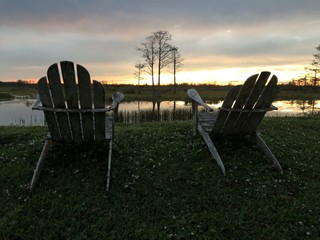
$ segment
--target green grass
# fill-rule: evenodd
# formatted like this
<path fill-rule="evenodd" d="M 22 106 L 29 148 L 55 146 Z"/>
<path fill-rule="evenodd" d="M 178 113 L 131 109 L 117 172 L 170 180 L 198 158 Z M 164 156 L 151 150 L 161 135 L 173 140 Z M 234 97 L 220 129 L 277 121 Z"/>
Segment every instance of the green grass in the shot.
<path fill-rule="evenodd" d="M 0 182 L 2 187 L 0 205 L 0 239 L 319 239 L 320 217 L 319 213 L 320 205 L 320 163 L 319 159 L 320 145 L 319 131 L 320 117 L 318 115 L 301 118 L 265 118 L 260 127 L 261 134 L 284 168 L 284 174 L 279 174 L 260 150 L 248 143 L 236 142 L 218 142 L 217 147 L 226 166 L 226 176 L 222 175 L 217 165 L 211 158 L 200 136 L 192 137 L 191 122 L 152 123 L 136 125 L 120 125 L 116 127 L 116 137 L 113 154 L 112 186 L 110 192 L 104 192 L 107 164 L 104 156 L 107 149 L 101 146 L 75 157 L 69 151 L 66 155 L 58 150 L 46 160 L 37 188 L 31 198 L 27 193 L 27 186 L 30 180 L 46 134 L 46 127 L 0 127 Z"/>

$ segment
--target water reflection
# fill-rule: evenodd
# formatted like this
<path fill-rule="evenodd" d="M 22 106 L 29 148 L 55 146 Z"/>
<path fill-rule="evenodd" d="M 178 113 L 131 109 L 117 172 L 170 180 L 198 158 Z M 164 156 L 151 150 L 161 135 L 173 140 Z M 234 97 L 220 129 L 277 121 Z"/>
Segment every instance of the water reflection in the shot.
<path fill-rule="evenodd" d="M 148 121 L 161 121 L 184 120 L 188 120 L 192 119 L 191 103 L 187 102 L 179 101 L 148 102 L 143 101 L 143 102 L 136 101 L 134 102 L 129 102 L 121 103 L 119 109 L 119 122 L 128 123 L 136 123 Z M 320 100 L 290 100 L 286 101 L 277 101 L 272 104 L 279 109 L 276 111 L 267 112 L 266 116 L 271 117 L 295 116 L 299 116 L 307 114 L 311 114 L 320 111 Z M 215 102 L 206 102 L 209 106 L 216 110 L 222 105 L 223 101 L 219 101 Z"/>
<path fill-rule="evenodd" d="M 288 100 L 286 101 L 278 101 L 274 102 L 274 106 L 278 107 L 278 111 L 275 111 L 267 113 L 267 116 L 299 116 L 307 114 L 311 114 L 316 113 L 320 111 L 320 100 Z"/>
<path fill-rule="evenodd" d="M 7 101 L 0 101 L 0 125 L 8 125 L 31 126 L 38 126 L 38 125 L 42 126 L 45 124 L 44 115 L 42 112 L 38 111 L 32 111 L 31 108 L 35 101 L 35 99 L 13 99 L 15 100 Z"/>
<path fill-rule="evenodd" d="M 133 102 L 124 102 L 120 104 L 117 119 L 118 122 L 125 123 L 140 123 L 150 121 L 170 121 L 191 120 L 192 116 L 191 103 L 182 101 L 165 101 L 159 102 L 135 101 Z M 0 101 L 0 125 L 24 125 L 28 126 L 39 125 L 45 125 L 44 117 L 42 111 L 32 111 L 31 108 L 34 103 L 35 99 L 16 99 L 11 101 Z M 266 116 L 272 117 L 279 116 L 298 116 L 313 113 L 320 112 L 320 100 L 289 100 L 287 101 L 277 101 L 272 104 L 278 107 L 278 111 L 268 112 Z M 222 105 L 222 101 L 216 102 L 208 102 L 207 104 L 214 109 L 218 109 Z"/>

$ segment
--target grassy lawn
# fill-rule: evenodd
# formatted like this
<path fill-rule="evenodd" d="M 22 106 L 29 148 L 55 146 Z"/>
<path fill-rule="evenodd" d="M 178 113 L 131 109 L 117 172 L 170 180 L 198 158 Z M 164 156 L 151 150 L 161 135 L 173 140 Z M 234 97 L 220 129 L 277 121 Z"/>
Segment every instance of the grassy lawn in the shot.
<path fill-rule="evenodd" d="M 320 120 L 319 116 L 299 118 L 265 118 L 259 128 L 263 137 L 284 168 L 284 175 L 277 172 L 261 151 L 247 143 L 239 142 L 218 142 L 217 147 L 226 166 L 226 176 L 222 175 L 218 167 L 211 157 L 200 136 L 192 137 L 191 122 L 149 123 L 138 125 L 118 125 L 116 131 L 113 158 L 112 184 L 110 193 L 104 191 L 107 165 L 106 160 L 106 146 L 93 147 L 88 153 L 82 153 L 76 158 L 69 149 L 67 154 L 57 150 L 47 159 L 38 185 L 33 195 L 29 196 L 26 190 L 41 150 L 46 132 L 46 127 L 0 127 L 0 185 L 2 185 L 0 203 L 0 239 L 320 239 L 320 193 L 319 189 L 320 177 L 320 141 L 319 132 Z"/>

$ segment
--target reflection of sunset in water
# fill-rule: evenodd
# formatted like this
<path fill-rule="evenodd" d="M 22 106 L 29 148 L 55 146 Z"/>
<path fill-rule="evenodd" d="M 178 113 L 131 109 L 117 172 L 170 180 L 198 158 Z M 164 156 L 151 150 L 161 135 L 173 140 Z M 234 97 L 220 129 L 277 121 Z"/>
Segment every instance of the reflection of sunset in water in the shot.
<path fill-rule="evenodd" d="M 21 99 L 17 99 L 10 101 L 4 101 L 0 102 L 0 125 L 43 125 L 44 122 L 43 113 L 38 111 L 33 111 L 31 110 L 34 100 L 30 99 L 29 100 Z M 127 115 L 140 113 L 144 111 L 163 111 L 167 110 L 172 112 L 182 110 L 191 110 L 192 106 L 191 102 L 177 101 L 150 102 L 144 101 L 136 101 L 132 102 L 124 102 L 119 105 L 119 113 L 127 113 Z M 279 109 L 276 111 L 267 112 L 266 116 L 272 117 L 281 116 L 297 116 L 314 112 L 320 112 L 320 100 L 292 100 L 288 101 L 277 101 L 272 104 Z M 215 110 L 222 106 L 222 101 L 215 103 L 209 103 L 207 104 Z"/>

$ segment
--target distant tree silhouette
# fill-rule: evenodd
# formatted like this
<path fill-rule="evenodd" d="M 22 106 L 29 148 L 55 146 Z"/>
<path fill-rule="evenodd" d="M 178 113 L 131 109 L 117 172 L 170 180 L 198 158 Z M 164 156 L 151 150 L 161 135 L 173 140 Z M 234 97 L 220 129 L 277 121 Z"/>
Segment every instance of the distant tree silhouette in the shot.
<path fill-rule="evenodd" d="M 314 58 L 310 66 L 309 70 L 313 72 L 314 74 L 313 83 L 314 89 L 316 92 L 317 81 L 318 83 L 317 73 L 319 72 L 320 68 L 320 44 L 319 46 L 315 48 L 318 50 L 318 53 L 314 54 Z"/>
<path fill-rule="evenodd" d="M 135 63 L 135 68 L 137 69 L 135 73 L 136 78 L 137 76 L 138 82 L 138 87 L 140 84 L 140 80 L 142 79 L 141 74 L 142 76 L 142 72 L 146 65 L 141 63 L 137 63 L 136 65 Z"/>
<path fill-rule="evenodd" d="M 136 49 L 142 53 L 142 58 L 145 60 L 146 64 L 148 70 L 146 72 L 150 74 L 152 79 L 152 88 L 153 96 L 155 96 L 154 77 L 154 69 L 156 58 L 156 50 L 155 46 L 156 44 L 155 40 L 153 36 L 148 36 L 147 38 L 146 36 L 145 42 L 141 43 L 141 47 L 137 47 Z"/>
<path fill-rule="evenodd" d="M 320 69 L 320 45 L 317 47 L 316 48 L 319 52 L 315 54 L 313 54 L 314 58 L 309 66 L 305 67 L 306 73 L 304 78 L 303 79 L 306 86 L 306 83 L 310 83 L 308 85 L 314 86 L 313 87 L 313 88 L 316 93 L 318 82 L 319 82 L 317 74 L 319 73 Z M 299 79 L 300 81 L 302 80 L 300 79 Z"/>
<path fill-rule="evenodd" d="M 157 48 L 156 55 L 158 59 L 158 86 L 160 86 L 161 82 L 161 70 L 165 67 L 169 65 L 172 61 L 171 55 L 170 55 L 172 51 L 172 47 L 169 43 L 169 41 L 171 41 L 172 36 L 169 32 L 165 31 L 160 31 L 156 32 L 153 32 L 153 36 L 155 40 Z"/>
<path fill-rule="evenodd" d="M 173 46 L 171 50 L 171 59 L 173 71 L 174 81 L 174 93 L 176 93 L 176 74 L 179 69 L 183 66 L 182 62 L 183 60 L 179 52 L 177 47 Z"/>

